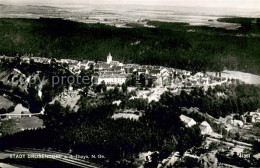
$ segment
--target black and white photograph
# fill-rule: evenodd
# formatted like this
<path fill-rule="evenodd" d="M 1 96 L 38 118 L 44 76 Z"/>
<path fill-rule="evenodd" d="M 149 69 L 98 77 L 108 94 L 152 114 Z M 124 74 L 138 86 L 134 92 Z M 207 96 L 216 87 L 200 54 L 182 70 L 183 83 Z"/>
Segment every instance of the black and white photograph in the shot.
<path fill-rule="evenodd" d="M 0 168 L 241 168 L 260 168 L 260 0 L 51 0 L 0 0 Z"/>

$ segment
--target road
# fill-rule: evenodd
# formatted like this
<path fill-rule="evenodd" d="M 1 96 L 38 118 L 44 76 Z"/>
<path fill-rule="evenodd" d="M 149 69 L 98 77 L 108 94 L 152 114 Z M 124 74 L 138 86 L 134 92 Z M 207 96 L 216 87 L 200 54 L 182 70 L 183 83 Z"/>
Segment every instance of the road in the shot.
<path fill-rule="evenodd" d="M 94 163 L 92 163 L 84 159 L 80 159 L 75 156 L 65 153 L 58 152 L 46 150 L 35 149 L 19 148 L 15 149 L 9 150 L 5 150 L 4 154 L 9 154 L 7 157 L 11 155 L 11 154 L 18 155 L 23 155 L 23 154 L 28 156 L 29 155 L 42 155 L 55 156 L 57 156 L 52 158 L 52 159 L 68 164 L 79 167 L 86 168 L 102 168 L 102 166 Z"/>
<path fill-rule="evenodd" d="M 166 168 L 169 166 L 175 165 L 173 164 L 178 160 L 180 156 L 179 157 L 179 152 L 174 152 L 170 157 L 170 158 L 165 167 Z"/>
<path fill-rule="evenodd" d="M 243 142 L 232 140 L 229 141 L 225 140 L 218 139 L 214 137 L 207 137 L 206 140 L 216 142 L 220 142 L 232 147 L 236 146 L 244 149 L 252 150 L 252 146 L 253 146 L 252 144 L 248 144 Z"/>

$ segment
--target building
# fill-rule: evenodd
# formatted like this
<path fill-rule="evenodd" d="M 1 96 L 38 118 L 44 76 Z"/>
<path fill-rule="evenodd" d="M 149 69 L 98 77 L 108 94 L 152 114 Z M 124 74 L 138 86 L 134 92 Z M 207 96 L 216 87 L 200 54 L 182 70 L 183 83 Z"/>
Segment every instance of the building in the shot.
<path fill-rule="evenodd" d="M 210 125 L 205 121 L 204 121 L 200 124 L 201 134 L 205 135 L 203 134 L 208 134 L 208 135 L 212 133 L 213 131 Z"/>
<path fill-rule="evenodd" d="M 96 69 L 100 71 L 103 70 L 111 70 L 111 69 L 110 65 L 106 63 L 98 62 L 94 67 L 94 69 Z"/>
<path fill-rule="evenodd" d="M 239 120 L 231 120 L 230 123 L 234 126 L 243 127 L 244 124 L 243 121 Z"/>
<path fill-rule="evenodd" d="M 111 53 L 109 53 L 109 55 L 107 57 L 107 64 L 109 64 L 113 61 Z"/>
<path fill-rule="evenodd" d="M 122 71 L 100 71 L 97 73 L 101 76 L 110 76 L 108 75 L 112 76 L 115 75 L 122 74 Z"/>
<path fill-rule="evenodd" d="M 29 64 L 30 62 L 30 58 L 25 56 L 22 56 L 21 59 L 22 62 L 27 63 Z"/>
<path fill-rule="evenodd" d="M 191 118 L 184 115 L 181 115 L 180 117 L 181 121 L 185 123 L 187 125 L 185 126 L 191 127 L 197 124 L 196 121 L 195 121 Z"/>
<path fill-rule="evenodd" d="M 113 75 L 105 75 L 99 76 L 97 80 L 97 84 L 101 84 L 104 81 L 106 85 L 122 85 L 123 83 L 127 83 L 126 82 L 128 75 L 124 74 L 117 74 Z"/>
<path fill-rule="evenodd" d="M 171 69 L 166 68 L 162 68 L 160 71 L 160 75 L 162 80 L 162 86 L 172 87 L 172 75 L 171 71 L 172 73 Z"/>
<path fill-rule="evenodd" d="M 218 160 L 216 156 L 214 155 L 216 154 L 211 153 L 207 153 L 205 154 L 201 154 L 199 160 L 200 164 L 201 162 L 201 167 L 208 168 L 217 168 L 218 166 Z"/>

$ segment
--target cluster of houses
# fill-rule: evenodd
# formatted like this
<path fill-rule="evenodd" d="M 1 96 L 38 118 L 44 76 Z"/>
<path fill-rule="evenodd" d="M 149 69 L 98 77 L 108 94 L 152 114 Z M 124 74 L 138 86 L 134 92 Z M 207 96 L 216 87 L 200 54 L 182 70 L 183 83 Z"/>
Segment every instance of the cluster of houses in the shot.
<path fill-rule="evenodd" d="M 151 80 L 152 86 L 166 87 L 169 88 L 176 88 L 191 87 L 205 85 L 210 85 L 218 82 L 223 79 L 220 77 L 214 77 L 200 72 L 193 74 L 189 71 L 171 68 L 160 66 L 149 65 L 127 64 L 120 63 L 119 61 L 113 61 L 112 55 L 109 53 L 106 62 L 102 61 L 97 62 L 85 60 L 81 61 L 69 59 L 53 59 L 41 57 L 32 57 L 24 56 L 20 57 L 21 61 L 28 63 L 32 61 L 37 62 L 35 63 L 49 64 L 53 61 L 61 65 L 69 70 L 74 74 L 79 74 L 83 70 L 87 70 L 93 68 L 96 72 L 92 80 L 94 84 L 100 84 L 103 82 L 108 85 L 121 85 L 127 81 L 131 77 L 135 77 L 138 85 L 140 85 L 140 80 L 144 79 L 146 84 Z M 11 59 L 16 57 L 8 57 L 2 56 L 0 58 Z"/>
<path fill-rule="evenodd" d="M 260 123 L 260 107 L 257 111 L 253 112 L 249 112 L 249 116 L 251 117 L 252 121 L 252 123 Z"/>
<path fill-rule="evenodd" d="M 212 129 L 208 122 L 204 121 L 200 124 L 199 128 L 200 126 L 201 134 L 204 135 L 211 135 L 215 134 Z M 189 117 L 182 114 L 181 116 L 180 114 L 180 120 L 185 123 L 185 124 L 187 127 L 191 127 L 197 124 L 197 122 L 193 119 Z"/>

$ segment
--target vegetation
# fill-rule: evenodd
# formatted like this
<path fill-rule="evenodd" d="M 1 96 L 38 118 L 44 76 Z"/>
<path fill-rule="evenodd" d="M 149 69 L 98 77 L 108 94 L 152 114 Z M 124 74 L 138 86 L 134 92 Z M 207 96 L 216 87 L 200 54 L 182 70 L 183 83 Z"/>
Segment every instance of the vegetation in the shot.
<path fill-rule="evenodd" d="M 44 121 L 45 128 L 36 130 L 29 130 L 11 135 L 5 135 L 0 138 L 0 149 L 15 147 L 51 148 L 55 150 L 70 151 L 77 154 L 103 154 L 106 158 L 106 165 L 112 167 L 124 167 L 125 163 L 116 161 L 129 160 L 128 167 L 133 167 L 133 157 L 140 152 L 149 151 L 160 151 L 160 156 L 154 156 L 153 161 L 149 167 L 156 164 L 157 157 L 167 158 L 172 151 L 178 151 L 182 154 L 193 146 L 200 146 L 203 139 L 198 124 L 188 129 L 179 118 L 181 111 L 181 107 L 198 107 L 203 112 L 211 115 L 216 118 L 223 117 L 232 113 L 237 113 L 236 118 L 248 111 L 252 111 L 260 106 L 260 86 L 244 85 L 223 85 L 210 88 L 206 91 L 201 88 L 194 88 L 189 93 L 183 90 L 177 95 L 167 92 L 161 95 L 159 102 L 152 102 L 142 99 L 128 99 L 136 93 L 128 93 L 127 86 L 136 85 L 136 80 L 131 79 L 121 87 L 117 86 L 109 91 L 104 83 L 93 87 L 94 92 L 98 94 L 94 97 L 88 96 L 89 86 L 85 86 L 82 92 L 82 96 L 78 103 L 79 109 L 77 114 L 68 107 L 62 107 L 60 103 L 48 104 L 55 96 L 63 91 L 69 85 L 63 84 L 52 87 L 50 82 L 53 75 L 60 76 L 67 76 L 72 74 L 53 63 L 47 65 L 34 63 L 28 64 L 19 64 L 18 59 L 10 63 L 5 59 L 0 67 L 2 71 L 14 68 L 20 69 L 26 76 L 35 75 L 35 71 L 41 71 L 38 75 L 45 78 L 45 84 L 42 89 L 43 95 L 42 100 L 37 93 L 39 81 L 22 91 L 19 87 L 7 86 L 0 82 L 1 92 L 15 95 L 13 99 L 21 101 L 29 107 L 31 112 L 38 112 L 45 106 L 45 114 L 41 117 Z M 209 70 L 220 71 L 224 68 L 243 70 L 259 74 L 260 53 L 259 36 L 251 36 L 252 31 L 257 34 L 259 22 L 255 22 L 251 28 L 248 24 L 241 24 L 248 29 L 230 30 L 191 26 L 181 23 L 167 23 L 151 21 L 148 24 L 158 27 L 153 29 L 136 26 L 131 29 L 119 28 L 98 24 L 86 24 L 56 19 L 42 19 L 0 19 L 0 37 L 6 37 L 0 40 L 0 53 L 8 55 L 20 55 L 29 54 L 35 56 L 99 60 L 104 59 L 109 51 L 114 53 L 116 59 L 126 62 L 130 61 L 142 64 L 149 64 L 169 66 L 196 71 L 204 71 Z M 132 108 L 143 113 L 139 120 L 119 119 L 115 120 L 111 118 L 115 111 Z M 81 76 L 91 77 L 94 73 L 93 67 L 87 71 L 82 71 Z M 199 122 L 205 121 L 205 117 L 194 114 L 194 118 Z M 146 80 L 144 75 L 140 83 L 142 87 L 146 87 Z M 121 100 L 120 106 L 116 106 L 111 102 Z M 188 34 L 187 29 L 194 29 L 196 31 Z M 235 36 L 241 32 L 244 36 Z M 255 142 L 254 146 L 259 146 L 259 142 Z M 4 113 L 4 109 L 0 109 L 0 113 Z M 74 89 L 82 85 L 75 85 Z M 134 43 L 140 41 L 139 45 Z M 255 148 L 258 152 L 260 148 Z M 189 163 L 193 163 L 192 159 Z"/>
<path fill-rule="evenodd" d="M 188 107 L 186 108 L 194 107 L 198 107 L 204 113 L 206 113 L 218 119 L 220 116 L 224 117 L 228 115 L 233 113 L 241 115 L 249 111 L 253 111 L 260 107 L 260 96 L 259 98 L 260 90 L 260 86 L 249 85 L 243 84 L 244 85 L 233 86 L 235 85 L 224 86 L 226 85 L 218 86 L 214 88 L 209 88 L 205 93 L 203 88 L 194 88 L 189 94 L 183 90 L 181 91 L 180 95 L 175 96 L 169 92 L 163 93 L 161 100 L 175 104 L 180 107 Z M 223 96 L 218 96 L 219 92 L 225 95 Z M 203 119 L 198 116 L 198 120 L 200 121 Z"/>
<path fill-rule="evenodd" d="M 3 54 L 12 56 L 29 54 L 35 56 L 98 60 L 105 60 L 108 52 L 112 53 L 115 59 L 125 62 L 132 62 L 142 64 L 162 65 L 167 66 L 195 71 L 203 71 L 210 70 L 219 71 L 225 68 L 233 70 L 240 70 L 260 74 L 260 57 L 259 22 L 255 22 L 251 24 L 242 24 L 242 28 L 238 30 L 229 30 L 199 26 L 190 26 L 184 23 L 168 23 L 153 21 L 147 23 L 158 28 L 148 28 L 136 26 L 132 29 L 124 28 L 118 28 L 101 24 L 88 24 L 65 21 L 61 19 L 5 19 L 0 19 L 0 37 L 5 37 L 0 39 L 0 54 Z M 194 28 L 195 32 L 189 32 L 187 31 Z M 134 43 L 139 40 L 141 43 Z M 243 19 L 250 21 L 250 19 Z"/>
<path fill-rule="evenodd" d="M 104 97 L 90 99 L 85 102 L 86 98 L 80 101 L 80 108 L 77 113 L 71 112 L 69 108 L 64 108 L 57 101 L 52 105 L 46 105 L 45 112 L 43 118 L 46 128 L 37 130 L 26 131 L 12 135 L 6 136 L 0 139 L 2 149 L 16 146 L 21 147 L 26 147 L 43 148 L 50 147 L 56 150 L 61 150 L 67 152 L 71 149 L 74 153 L 81 154 L 102 154 L 110 161 L 105 164 L 114 168 L 117 160 L 122 160 L 124 159 L 131 160 L 135 154 L 144 151 L 152 150 L 153 151 L 160 151 L 160 157 L 167 157 L 172 151 L 177 150 L 182 154 L 188 149 L 194 146 L 200 146 L 202 141 L 199 127 L 195 126 L 191 128 L 187 128 L 179 119 L 180 111 L 177 106 L 168 104 L 164 102 L 154 102 L 147 104 L 145 109 L 144 114 L 139 121 L 135 121 L 127 119 L 111 119 L 111 116 L 115 110 L 116 106 L 111 104 L 111 97 L 117 97 L 125 93 L 118 91 L 111 90 L 110 97 L 105 95 L 108 93 L 103 93 Z M 32 140 L 30 137 L 36 137 Z"/>
<path fill-rule="evenodd" d="M 6 59 L 1 60 L 0 69 L 8 74 L 10 72 L 15 68 L 21 71 L 26 77 L 19 76 L 20 78 L 24 78 L 19 80 L 19 84 L 14 86 L 1 81 L 0 84 L 1 87 L 0 92 L 9 95 L 10 99 L 18 103 L 22 103 L 24 106 L 29 108 L 30 112 L 35 113 L 40 112 L 45 105 L 52 101 L 52 99 L 64 90 L 64 89 L 69 87 L 69 82 L 60 82 L 54 86 L 53 85 L 54 82 L 53 77 L 61 79 L 63 76 L 63 80 L 66 81 L 69 76 L 73 76 L 69 71 L 61 67 L 54 63 L 46 65 L 47 64 L 42 64 L 31 62 L 30 64 L 24 63 L 20 63 L 19 57 L 13 61 L 5 60 Z M 25 81 L 25 77 L 26 78 L 30 76 L 31 80 L 29 84 L 25 83 L 25 84 L 20 83 L 20 81 Z M 39 85 L 42 84 L 43 86 L 41 90 L 43 96 L 41 99 L 38 94 Z M 80 87 L 80 84 L 75 83 L 73 86 L 76 88 Z M 12 74 L 10 74 L 8 78 L 12 78 Z M 39 71 L 39 73 L 36 72 Z"/>

